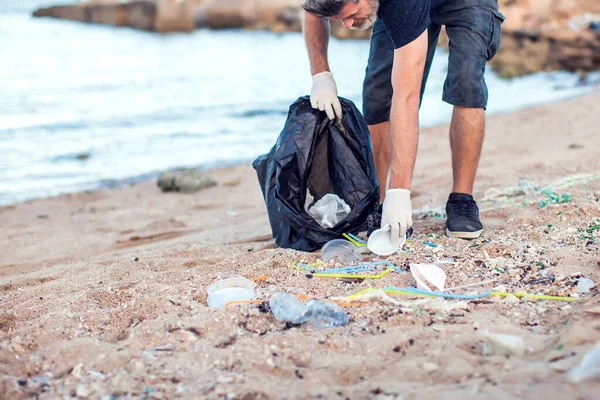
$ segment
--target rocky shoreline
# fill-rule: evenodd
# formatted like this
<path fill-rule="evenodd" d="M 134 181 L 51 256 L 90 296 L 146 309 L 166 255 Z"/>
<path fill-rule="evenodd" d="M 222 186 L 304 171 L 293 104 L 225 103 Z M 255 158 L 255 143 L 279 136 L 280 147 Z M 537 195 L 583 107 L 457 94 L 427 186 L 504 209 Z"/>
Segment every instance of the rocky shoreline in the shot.
<path fill-rule="evenodd" d="M 500 49 L 490 65 L 501 77 L 510 78 L 540 71 L 564 70 L 583 74 L 600 69 L 600 3 L 596 0 L 499 0 L 500 10 L 505 17 Z M 128 27 L 161 33 L 172 32 L 188 32 L 198 29 L 228 29 L 269 30 L 275 32 L 301 31 L 301 9 L 298 0 L 138 0 L 123 3 L 115 0 L 91 0 L 73 5 L 42 8 L 32 13 L 36 17 L 48 17 Z M 350 31 L 334 21 L 331 29 L 333 37 L 340 39 L 369 39 L 371 31 Z M 441 46 L 448 41 L 443 34 Z"/>

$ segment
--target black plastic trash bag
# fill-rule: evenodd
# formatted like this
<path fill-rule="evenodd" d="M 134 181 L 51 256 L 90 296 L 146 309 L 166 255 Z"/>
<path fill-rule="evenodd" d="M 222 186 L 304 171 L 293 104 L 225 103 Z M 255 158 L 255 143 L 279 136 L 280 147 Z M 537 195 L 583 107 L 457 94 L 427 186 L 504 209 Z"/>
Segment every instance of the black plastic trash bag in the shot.
<path fill-rule="evenodd" d="M 380 187 L 373 159 L 371 140 L 366 121 L 352 101 L 340 97 L 343 113 L 342 121 L 330 121 L 324 112 L 312 108 L 308 95 L 297 99 L 290 107 L 285 125 L 277 141 L 268 153 L 260 156 L 253 162 L 265 201 L 274 240 L 281 248 L 290 248 L 302 251 L 314 251 L 330 240 L 343 237 L 343 233 L 357 234 L 366 230 L 366 222 L 368 215 L 374 212 L 379 205 Z M 350 213 L 331 228 L 324 228 L 304 209 L 308 190 L 316 202 L 328 193 L 335 193 L 351 207 Z"/>

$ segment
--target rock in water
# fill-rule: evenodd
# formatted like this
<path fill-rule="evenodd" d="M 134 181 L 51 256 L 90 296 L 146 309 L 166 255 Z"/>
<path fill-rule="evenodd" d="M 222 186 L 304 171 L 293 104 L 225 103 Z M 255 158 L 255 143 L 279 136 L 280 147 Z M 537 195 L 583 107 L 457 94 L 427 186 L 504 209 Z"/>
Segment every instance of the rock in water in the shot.
<path fill-rule="evenodd" d="M 196 168 L 191 168 L 187 169 L 180 169 L 162 173 L 158 179 L 157 186 L 164 192 L 173 191 L 185 193 L 190 193 L 194 192 L 217 185 L 217 182 L 213 179 L 207 176 L 200 170 Z"/>

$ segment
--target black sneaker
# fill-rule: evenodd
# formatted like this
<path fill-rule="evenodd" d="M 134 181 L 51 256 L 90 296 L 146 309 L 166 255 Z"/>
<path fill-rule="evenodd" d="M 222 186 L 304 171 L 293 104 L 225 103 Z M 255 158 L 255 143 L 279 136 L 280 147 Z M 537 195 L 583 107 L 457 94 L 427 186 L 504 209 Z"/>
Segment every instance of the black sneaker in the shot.
<path fill-rule="evenodd" d="M 478 239 L 483 231 L 483 226 L 479 218 L 479 212 L 477 204 L 471 195 L 459 193 L 450 193 L 446 206 L 447 221 L 446 224 L 446 235 L 450 237 L 466 239 Z"/>
<path fill-rule="evenodd" d="M 381 204 L 377 207 L 376 211 L 371 214 L 367 217 L 367 235 L 368 237 L 376 230 L 381 228 L 382 210 L 382 206 Z M 406 233 L 407 238 L 411 236 L 414 232 L 413 227 L 410 227 Z"/>

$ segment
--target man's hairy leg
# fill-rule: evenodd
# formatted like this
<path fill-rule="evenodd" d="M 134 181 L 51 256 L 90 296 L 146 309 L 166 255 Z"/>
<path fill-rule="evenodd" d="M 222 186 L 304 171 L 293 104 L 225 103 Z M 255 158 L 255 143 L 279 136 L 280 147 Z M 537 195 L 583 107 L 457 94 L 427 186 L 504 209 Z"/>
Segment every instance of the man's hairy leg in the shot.
<path fill-rule="evenodd" d="M 391 161 L 392 149 L 390 126 L 389 120 L 388 121 L 374 125 L 369 125 L 369 129 L 373 147 L 374 161 L 380 185 L 380 192 L 381 196 L 380 201 L 383 203 L 385 196 L 387 179 Z"/>
<path fill-rule="evenodd" d="M 479 108 L 468 108 L 455 106 L 453 112 L 450 128 L 450 143 L 452 154 L 453 178 L 453 192 L 469 194 L 472 195 L 474 183 L 479 161 L 485 132 L 485 114 L 483 109 Z"/>

